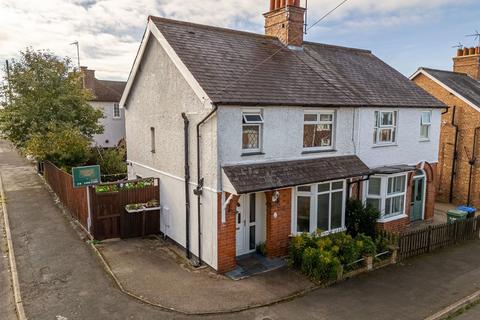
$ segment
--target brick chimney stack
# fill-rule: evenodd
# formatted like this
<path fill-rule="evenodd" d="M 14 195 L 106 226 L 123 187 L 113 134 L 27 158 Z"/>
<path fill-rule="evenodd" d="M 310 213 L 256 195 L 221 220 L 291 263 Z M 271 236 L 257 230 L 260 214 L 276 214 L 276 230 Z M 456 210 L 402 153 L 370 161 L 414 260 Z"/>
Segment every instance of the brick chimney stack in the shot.
<path fill-rule="evenodd" d="M 303 44 L 303 37 L 305 8 L 300 7 L 300 0 L 270 0 L 270 11 L 264 14 L 265 20 L 265 35 L 277 37 L 284 45 L 288 46 L 301 47 Z"/>
<path fill-rule="evenodd" d="M 457 56 L 453 58 L 454 62 L 454 66 L 453 71 L 455 72 L 464 73 L 468 75 L 474 79 L 478 81 L 480 80 L 480 47 L 475 47 L 471 48 L 458 49 Z"/>
<path fill-rule="evenodd" d="M 95 92 L 95 70 L 90 70 L 86 67 L 81 65 L 80 70 L 83 80 L 83 85 L 85 89 L 89 89 L 93 92 Z"/>

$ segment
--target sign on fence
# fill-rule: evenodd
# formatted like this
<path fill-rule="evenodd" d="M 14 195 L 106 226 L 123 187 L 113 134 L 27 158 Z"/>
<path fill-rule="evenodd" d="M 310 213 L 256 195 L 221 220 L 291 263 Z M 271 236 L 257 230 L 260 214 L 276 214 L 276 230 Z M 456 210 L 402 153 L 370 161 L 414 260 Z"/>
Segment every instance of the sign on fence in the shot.
<path fill-rule="evenodd" d="M 100 165 L 93 165 L 95 166 L 90 166 L 78 167 L 72 168 L 73 186 L 77 188 L 92 185 L 98 184 L 101 182 Z"/>

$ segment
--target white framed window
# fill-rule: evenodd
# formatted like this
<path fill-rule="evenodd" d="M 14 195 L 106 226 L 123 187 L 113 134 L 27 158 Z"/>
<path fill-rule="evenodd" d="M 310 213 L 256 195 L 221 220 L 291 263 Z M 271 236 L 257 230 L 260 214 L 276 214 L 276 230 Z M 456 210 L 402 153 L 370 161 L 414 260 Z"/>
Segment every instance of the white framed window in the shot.
<path fill-rule="evenodd" d="M 396 175 L 374 176 L 365 182 L 365 202 L 371 205 L 380 211 L 380 220 L 399 218 L 405 216 L 405 207 L 407 184 L 407 174 L 405 173 Z"/>
<path fill-rule="evenodd" d="M 312 233 L 318 230 L 324 233 L 330 233 L 345 230 L 345 180 L 340 180 L 310 185 L 295 187 L 292 229 L 293 233 L 299 233 L 308 232 Z"/>
<path fill-rule="evenodd" d="M 122 118 L 121 117 L 121 113 L 120 110 L 119 103 L 114 103 L 113 108 L 113 118 L 118 119 Z"/>
<path fill-rule="evenodd" d="M 264 121 L 262 113 L 259 109 L 258 111 L 244 111 L 242 114 L 242 150 L 245 152 L 260 152 L 262 147 L 263 125 Z"/>
<path fill-rule="evenodd" d="M 374 115 L 375 119 L 374 134 L 373 136 L 374 144 L 379 145 L 385 145 L 392 144 L 396 143 L 397 139 L 397 131 L 398 115 L 398 111 L 375 111 Z"/>
<path fill-rule="evenodd" d="M 334 134 L 335 112 L 333 111 L 305 111 L 304 116 L 303 145 L 304 150 L 328 150 L 333 149 Z"/>
<path fill-rule="evenodd" d="M 425 111 L 421 113 L 420 132 L 420 139 L 423 140 L 429 140 L 430 136 L 431 121 L 431 117 L 432 115 L 431 111 Z"/>

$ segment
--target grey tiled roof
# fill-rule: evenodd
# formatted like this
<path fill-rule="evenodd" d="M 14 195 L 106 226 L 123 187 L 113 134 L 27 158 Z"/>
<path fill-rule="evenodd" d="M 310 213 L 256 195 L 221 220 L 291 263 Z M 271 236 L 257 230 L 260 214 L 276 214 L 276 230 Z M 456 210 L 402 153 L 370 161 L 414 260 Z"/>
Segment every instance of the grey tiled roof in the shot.
<path fill-rule="evenodd" d="M 237 192 L 239 194 L 278 189 L 314 183 L 360 176 L 366 175 L 370 173 L 369 168 L 356 156 L 341 156 L 334 157 L 263 163 L 248 164 L 229 166 L 224 166 L 223 170 Z"/>
<path fill-rule="evenodd" d="M 125 82 L 117 81 L 101 80 L 95 79 L 95 87 L 92 91 L 94 98 L 92 101 L 105 102 L 119 102 L 125 88 L 126 84 Z"/>
<path fill-rule="evenodd" d="M 430 75 L 457 93 L 462 96 L 476 106 L 480 107 L 480 82 L 475 80 L 467 75 L 463 73 L 459 73 L 447 71 L 431 69 L 427 68 L 420 68 Z"/>
<path fill-rule="evenodd" d="M 153 17 L 150 17 L 175 51 L 214 103 L 223 104 L 263 105 L 354 106 L 430 107 L 444 107 L 440 102 L 368 51 L 307 42 L 304 43 L 303 50 L 291 50 L 285 47 L 274 37 Z"/>

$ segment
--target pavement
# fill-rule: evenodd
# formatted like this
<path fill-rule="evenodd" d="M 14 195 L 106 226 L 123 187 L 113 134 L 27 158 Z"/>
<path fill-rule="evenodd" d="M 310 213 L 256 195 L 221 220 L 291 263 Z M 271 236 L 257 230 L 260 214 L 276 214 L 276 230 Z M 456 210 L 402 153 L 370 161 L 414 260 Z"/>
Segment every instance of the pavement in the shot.
<path fill-rule="evenodd" d="M 121 292 L 103 268 L 92 248 L 79 235 L 70 219 L 63 214 L 30 164 L 9 147 L 6 142 L 0 140 L 0 170 L 3 177 L 23 301 L 28 319 L 167 319 L 250 319 L 254 320 L 329 319 L 381 320 L 390 319 L 422 319 L 471 294 L 480 288 L 480 241 L 469 242 L 408 260 L 403 264 L 392 266 L 353 278 L 328 288 L 319 289 L 293 300 L 269 306 L 236 313 L 205 316 L 192 316 L 166 311 L 143 303 Z M 182 299 L 187 302 L 197 295 L 209 296 L 199 287 L 193 287 Z M 213 299 L 204 299 L 208 304 Z M 254 297 L 257 292 L 250 292 Z"/>
<path fill-rule="evenodd" d="M 3 213 L 0 205 L 0 304 L 1 316 L 3 320 L 12 320 L 16 319 L 15 302 L 14 304 L 13 291 L 11 281 L 11 277 L 9 267 L 8 249 L 6 241 L 5 234 L 3 219 Z"/>
<path fill-rule="evenodd" d="M 207 313 L 246 309 L 252 306 L 270 304 L 287 298 L 315 287 L 306 277 L 295 271 L 285 267 L 237 281 L 218 274 L 209 268 L 194 270 L 183 257 L 185 251 L 180 251 L 178 246 L 170 242 L 154 237 L 139 239 L 132 239 L 106 242 L 96 246 L 125 290 L 133 294 L 141 297 L 152 303 L 187 313 Z M 190 294 L 197 289 L 203 294 Z"/>

